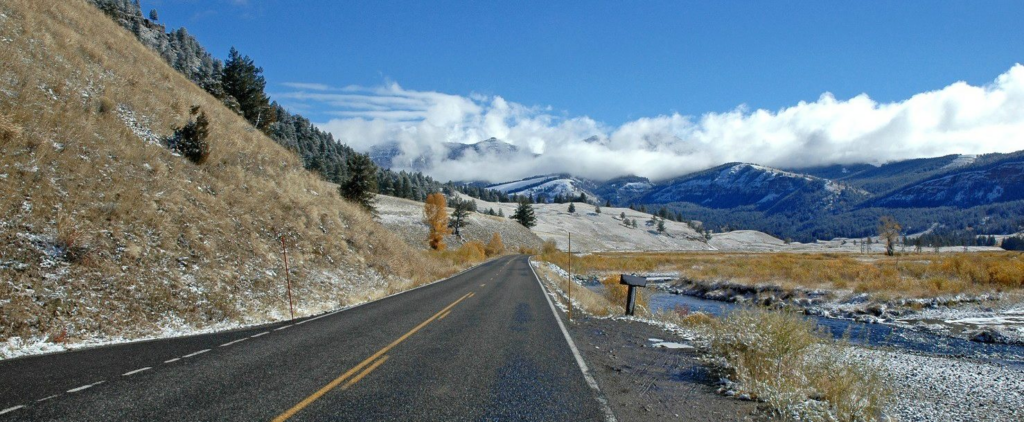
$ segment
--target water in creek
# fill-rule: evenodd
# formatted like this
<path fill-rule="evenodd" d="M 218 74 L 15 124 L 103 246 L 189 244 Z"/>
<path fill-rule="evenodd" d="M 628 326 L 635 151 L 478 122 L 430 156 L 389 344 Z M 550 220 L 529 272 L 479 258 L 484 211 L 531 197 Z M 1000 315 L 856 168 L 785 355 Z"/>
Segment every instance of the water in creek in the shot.
<path fill-rule="evenodd" d="M 851 343 L 864 345 L 896 348 L 930 354 L 973 358 L 1005 364 L 1024 369 L 1024 346 L 999 344 L 987 344 L 885 324 L 871 324 L 842 319 L 807 316 L 826 329 L 837 339 L 848 335 Z M 718 316 L 725 314 L 741 305 L 724 302 L 701 299 L 697 297 L 654 291 L 650 297 L 650 306 L 654 311 L 684 308 L 692 312 L 699 311 Z"/>

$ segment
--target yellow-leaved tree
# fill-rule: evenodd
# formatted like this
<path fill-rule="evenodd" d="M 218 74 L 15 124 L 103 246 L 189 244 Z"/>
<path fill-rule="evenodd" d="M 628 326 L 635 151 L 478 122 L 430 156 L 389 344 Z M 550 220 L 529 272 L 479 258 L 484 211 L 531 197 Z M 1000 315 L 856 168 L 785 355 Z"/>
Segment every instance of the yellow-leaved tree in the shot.
<path fill-rule="evenodd" d="M 501 236 L 498 232 L 494 232 L 491 239 L 485 248 L 486 254 L 488 257 L 503 254 L 505 250 Z"/>
<path fill-rule="evenodd" d="M 428 242 L 431 248 L 435 250 L 444 250 L 446 246 L 444 242 L 444 236 L 449 233 L 448 224 L 448 218 L 446 198 L 441 192 L 428 194 L 424 207 L 424 223 L 429 227 Z"/>

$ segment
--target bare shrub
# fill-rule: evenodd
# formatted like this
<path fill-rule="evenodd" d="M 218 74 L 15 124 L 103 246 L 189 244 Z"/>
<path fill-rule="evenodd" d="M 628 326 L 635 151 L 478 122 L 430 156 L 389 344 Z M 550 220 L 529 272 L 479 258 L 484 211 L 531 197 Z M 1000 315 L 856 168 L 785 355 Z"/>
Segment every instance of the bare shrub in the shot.
<path fill-rule="evenodd" d="M 98 108 L 98 112 L 102 114 L 108 114 L 116 109 L 116 103 L 112 100 L 105 96 L 101 96 L 98 102 L 99 103 Z"/>

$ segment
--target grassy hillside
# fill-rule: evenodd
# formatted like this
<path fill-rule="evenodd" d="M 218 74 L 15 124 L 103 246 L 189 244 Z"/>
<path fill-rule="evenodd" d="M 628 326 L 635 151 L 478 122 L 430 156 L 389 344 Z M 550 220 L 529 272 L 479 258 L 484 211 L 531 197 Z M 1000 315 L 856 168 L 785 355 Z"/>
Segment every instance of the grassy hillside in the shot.
<path fill-rule="evenodd" d="M 422 252 L 415 251 L 356 207 L 338 198 L 335 187 L 306 172 L 298 159 L 166 64 L 162 59 L 84 0 L 11 0 L 0 3 L 0 163 L 0 340 L 14 346 L 46 337 L 74 341 L 112 336 L 140 337 L 180 329 L 266 321 L 288 315 L 280 236 L 288 242 L 292 277 L 299 313 L 306 314 L 333 308 L 442 277 L 453 270 Z M 211 152 L 206 163 L 198 166 L 169 151 L 161 141 L 186 122 L 192 106 L 198 106 L 209 115 Z"/>

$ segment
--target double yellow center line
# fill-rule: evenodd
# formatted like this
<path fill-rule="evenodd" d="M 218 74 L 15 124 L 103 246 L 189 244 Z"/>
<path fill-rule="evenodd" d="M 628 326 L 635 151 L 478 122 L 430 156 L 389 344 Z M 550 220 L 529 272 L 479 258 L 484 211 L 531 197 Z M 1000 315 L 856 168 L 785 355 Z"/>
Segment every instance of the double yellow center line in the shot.
<path fill-rule="evenodd" d="M 378 351 L 357 365 L 341 375 L 319 390 L 275 418 L 272 422 L 282 422 L 288 419 L 351 377 L 358 372 L 357 376 L 348 381 L 341 389 L 347 389 L 367 375 L 387 360 L 386 353 L 429 324 L 448 312 L 459 303 L 475 294 L 471 292 L 466 294 L 388 345 Z"/>

